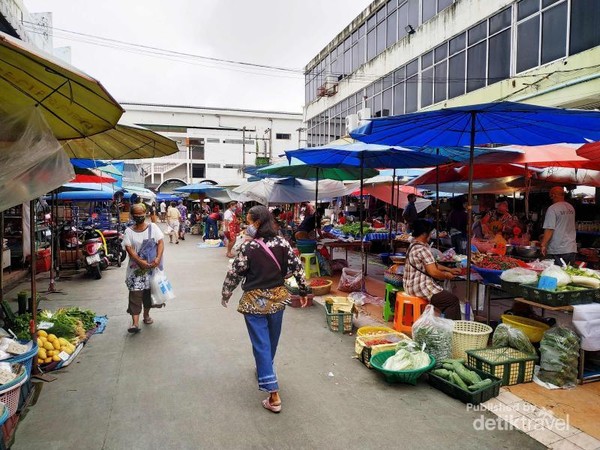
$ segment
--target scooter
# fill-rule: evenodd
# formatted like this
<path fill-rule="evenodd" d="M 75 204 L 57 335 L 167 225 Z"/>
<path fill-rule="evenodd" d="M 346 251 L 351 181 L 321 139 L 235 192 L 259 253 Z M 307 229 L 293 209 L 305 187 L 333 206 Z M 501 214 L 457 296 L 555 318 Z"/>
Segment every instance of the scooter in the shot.
<path fill-rule="evenodd" d="M 121 267 L 122 262 L 126 259 L 127 255 L 126 251 L 123 249 L 122 245 L 124 234 L 119 230 L 101 230 L 101 233 L 104 239 L 107 251 L 106 255 L 109 261 L 110 265 L 116 265 L 117 267 Z"/>
<path fill-rule="evenodd" d="M 85 266 L 88 274 L 92 275 L 96 279 L 101 279 L 102 275 L 101 271 L 106 269 L 109 266 L 110 262 L 107 256 L 108 252 L 105 240 L 103 234 L 99 231 L 90 226 L 84 227 L 84 234 L 83 251 Z"/>

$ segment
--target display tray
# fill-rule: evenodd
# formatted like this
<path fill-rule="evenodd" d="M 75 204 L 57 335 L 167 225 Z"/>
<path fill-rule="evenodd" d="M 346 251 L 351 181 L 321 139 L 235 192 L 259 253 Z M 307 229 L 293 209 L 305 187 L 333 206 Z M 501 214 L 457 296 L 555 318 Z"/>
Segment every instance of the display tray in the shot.
<path fill-rule="evenodd" d="M 464 403 L 476 405 L 487 401 L 499 395 L 501 380 L 498 378 L 490 375 L 476 368 L 468 366 L 464 367 L 475 372 L 483 379 L 491 379 L 493 380 L 492 384 L 484 388 L 474 392 L 466 391 L 445 379 L 436 375 L 431 372 L 428 373 L 428 380 L 430 385 L 435 388 L 454 398 L 459 400 Z"/>
<path fill-rule="evenodd" d="M 521 296 L 528 300 L 551 306 L 563 306 L 585 304 L 596 302 L 600 302 L 600 289 L 585 289 L 574 291 L 552 291 L 540 289 L 535 285 L 519 284 L 521 291 L 515 295 Z"/>

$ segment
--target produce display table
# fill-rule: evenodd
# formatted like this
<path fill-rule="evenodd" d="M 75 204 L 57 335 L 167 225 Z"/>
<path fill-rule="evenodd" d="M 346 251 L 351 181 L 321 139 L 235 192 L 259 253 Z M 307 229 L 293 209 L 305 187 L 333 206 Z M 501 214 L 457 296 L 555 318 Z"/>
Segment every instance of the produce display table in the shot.
<path fill-rule="evenodd" d="M 361 247 L 361 241 L 353 241 L 351 242 L 335 240 L 323 240 L 318 242 L 329 250 L 330 260 L 334 259 L 333 258 L 333 252 L 335 248 L 345 249 L 345 256 L 346 262 L 348 259 L 348 249 L 360 251 Z M 365 275 L 367 275 L 368 263 L 368 252 L 371 246 L 371 242 L 364 242 L 363 244 L 365 251 L 364 257 L 365 269 Z"/>

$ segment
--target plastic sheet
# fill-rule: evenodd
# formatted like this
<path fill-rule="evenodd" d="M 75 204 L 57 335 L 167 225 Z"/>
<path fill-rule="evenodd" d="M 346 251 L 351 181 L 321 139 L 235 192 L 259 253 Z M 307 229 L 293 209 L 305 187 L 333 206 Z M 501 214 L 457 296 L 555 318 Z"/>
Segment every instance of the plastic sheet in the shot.
<path fill-rule="evenodd" d="M 74 178 L 74 171 L 67 155 L 60 144 L 55 138 L 38 110 L 34 108 L 16 115 L 6 116 L 0 116 L 0 211 L 42 196 Z"/>

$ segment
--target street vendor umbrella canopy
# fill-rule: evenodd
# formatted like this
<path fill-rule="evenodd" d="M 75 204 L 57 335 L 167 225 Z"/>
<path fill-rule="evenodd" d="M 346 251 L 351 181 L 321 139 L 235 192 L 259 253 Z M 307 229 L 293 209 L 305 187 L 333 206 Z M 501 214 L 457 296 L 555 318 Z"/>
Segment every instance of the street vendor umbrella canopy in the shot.
<path fill-rule="evenodd" d="M 63 148 L 71 158 L 114 159 L 130 159 L 151 158 L 171 155 L 179 151 L 176 142 L 149 129 L 132 125 L 117 124 L 115 127 L 90 137 L 61 141 Z"/>
<path fill-rule="evenodd" d="M 587 159 L 600 163 L 600 141 L 596 142 L 592 142 L 585 144 L 578 149 L 577 152 L 578 155 Z"/>
<path fill-rule="evenodd" d="M 53 134 L 58 140 L 85 137 L 110 129 L 116 124 L 123 113 L 123 109 L 119 105 L 98 81 L 49 54 L 43 52 L 20 40 L 0 32 L 0 114 L 10 114 L 36 107 L 41 111 Z"/>
<path fill-rule="evenodd" d="M 117 181 L 117 180 L 111 177 L 91 174 L 76 174 L 74 179 L 70 182 L 77 183 L 113 183 Z"/>
<path fill-rule="evenodd" d="M 343 181 L 348 180 L 359 180 L 361 176 L 360 168 L 353 166 L 319 167 L 309 165 L 296 158 L 291 158 L 291 161 L 283 161 L 257 169 L 257 174 L 263 174 L 310 179 L 308 180 L 317 179 L 321 180 L 326 179 Z M 377 170 L 369 168 L 365 168 L 363 175 L 366 177 L 373 177 L 379 174 Z"/>
<path fill-rule="evenodd" d="M 174 189 L 174 192 L 196 194 L 209 194 L 215 192 L 221 191 L 226 188 L 208 183 L 196 183 L 180 187 Z"/>

